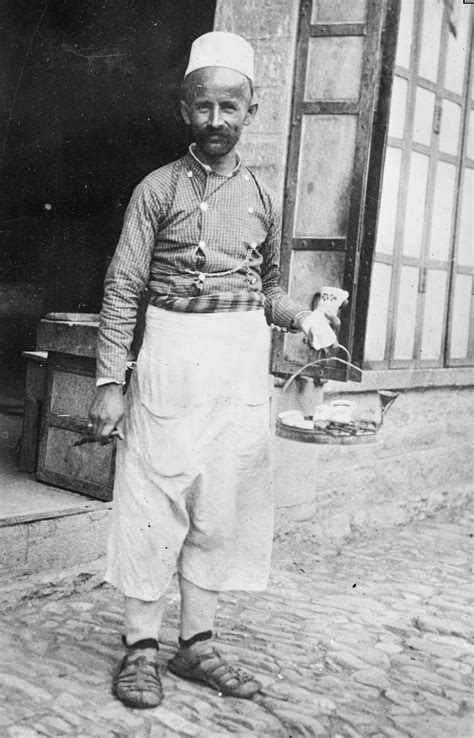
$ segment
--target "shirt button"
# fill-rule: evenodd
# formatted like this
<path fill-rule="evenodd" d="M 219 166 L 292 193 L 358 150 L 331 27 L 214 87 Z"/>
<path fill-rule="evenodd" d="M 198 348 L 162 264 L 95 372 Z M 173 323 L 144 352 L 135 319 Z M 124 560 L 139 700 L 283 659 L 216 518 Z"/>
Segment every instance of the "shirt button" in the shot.
<path fill-rule="evenodd" d="M 200 209 L 203 211 L 207 211 L 209 206 L 207 202 L 202 202 L 200 205 Z"/>
<path fill-rule="evenodd" d="M 205 248 L 206 244 L 206 242 L 202 240 L 200 240 L 198 245 L 201 249 Z"/>
<path fill-rule="evenodd" d="M 249 175 L 244 175 L 244 179 L 245 181 L 249 181 L 250 178 Z"/>
<path fill-rule="evenodd" d="M 194 177 L 193 176 L 193 172 L 190 170 L 188 171 L 187 172 L 187 176 L 190 178 Z"/>
<path fill-rule="evenodd" d="M 248 213 L 252 214 L 253 212 L 254 214 L 254 209 L 253 207 L 249 207 L 248 209 Z"/>

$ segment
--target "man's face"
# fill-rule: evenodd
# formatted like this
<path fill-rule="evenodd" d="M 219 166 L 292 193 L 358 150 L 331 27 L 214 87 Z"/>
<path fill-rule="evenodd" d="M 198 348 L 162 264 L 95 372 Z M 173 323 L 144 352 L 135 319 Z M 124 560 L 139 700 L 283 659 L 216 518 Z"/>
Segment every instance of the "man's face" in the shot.
<path fill-rule="evenodd" d="M 185 85 L 185 98 L 181 104 L 182 115 L 186 123 L 191 127 L 195 141 L 200 149 L 210 160 L 219 158 L 231 152 L 240 138 L 243 127 L 251 122 L 258 107 L 252 103 L 250 86 L 246 77 L 238 72 L 230 69 L 217 67 L 206 67 L 192 73 Z"/>

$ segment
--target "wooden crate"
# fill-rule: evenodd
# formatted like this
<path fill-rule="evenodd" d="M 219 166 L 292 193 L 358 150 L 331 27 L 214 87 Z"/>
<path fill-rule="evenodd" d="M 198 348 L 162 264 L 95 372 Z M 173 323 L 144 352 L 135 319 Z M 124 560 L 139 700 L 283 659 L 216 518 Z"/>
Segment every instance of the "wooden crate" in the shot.
<path fill-rule="evenodd" d="M 95 442 L 79 445 L 74 445 L 86 434 L 89 410 L 95 390 L 95 358 L 57 352 L 49 350 L 46 372 L 46 388 L 43 406 L 38 459 L 37 476 L 39 480 L 106 501 L 111 500 L 115 467 L 116 442 L 105 445 Z"/>
<path fill-rule="evenodd" d="M 26 382 L 22 433 L 19 454 L 19 467 L 20 471 L 35 472 L 37 467 L 38 449 L 42 406 L 44 401 L 46 376 L 47 352 L 43 351 L 25 351 L 21 353 L 27 364 Z"/>

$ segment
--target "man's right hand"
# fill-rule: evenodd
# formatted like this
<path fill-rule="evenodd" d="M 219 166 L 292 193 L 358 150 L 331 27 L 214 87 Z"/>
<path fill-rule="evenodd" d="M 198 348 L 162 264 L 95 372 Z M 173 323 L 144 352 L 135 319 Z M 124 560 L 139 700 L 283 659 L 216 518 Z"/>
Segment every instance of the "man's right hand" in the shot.
<path fill-rule="evenodd" d="M 117 430 L 117 436 L 123 440 L 123 432 L 121 426 L 121 422 L 123 418 L 125 407 L 123 395 L 123 388 L 121 384 L 109 383 L 98 387 L 89 412 L 89 418 L 92 425 L 91 433 L 99 440 L 106 443 L 113 431 Z"/>

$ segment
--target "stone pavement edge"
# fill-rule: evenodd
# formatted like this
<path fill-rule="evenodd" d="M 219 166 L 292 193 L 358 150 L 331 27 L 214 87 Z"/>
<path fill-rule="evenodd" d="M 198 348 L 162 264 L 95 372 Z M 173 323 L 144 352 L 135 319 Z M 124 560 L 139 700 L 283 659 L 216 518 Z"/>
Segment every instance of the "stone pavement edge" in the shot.
<path fill-rule="evenodd" d="M 110 677 L 122 655 L 120 638 L 123 621 L 120 596 L 107 585 L 56 599 L 52 597 L 33 599 L 5 613 L 1 620 L 0 677 L 0 737 L 29 738 L 48 736 L 159 738 L 233 736 L 300 738 L 319 736 L 329 738 L 473 738 L 473 714 L 474 618 L 471 560 L 474 518 L 465 510 L 388 530 L 338 546 L 321 548 L 311 527 L 306 525 L 276 539 L 271 584 L 266 592 L 254 594 L 229 593 L 222 597 L 216 628 L 221 649 L 259 677 L 265 689 L 250 702 L 220 696 L 206 687 L 183 681 L 166 672 L 166 662 L 176 647 L 179 603 L 176 586 L 170 590 L 161 648 L 165 700 L 158 708 L 147 711 L 128 710 L 111 696 Z"/>

